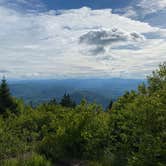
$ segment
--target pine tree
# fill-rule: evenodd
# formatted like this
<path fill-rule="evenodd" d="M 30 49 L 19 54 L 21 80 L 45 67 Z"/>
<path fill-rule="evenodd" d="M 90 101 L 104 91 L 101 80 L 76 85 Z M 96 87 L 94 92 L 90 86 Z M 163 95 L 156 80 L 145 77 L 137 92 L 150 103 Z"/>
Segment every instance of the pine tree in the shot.
<path fill-rule="evenodd" d="M 111 99 L 110 102 L 108 106 L 108 110 L 111 110 L 113 105 L 113 101 Z"/>
<path fill-rule="evenodd" d="M 15 110 L 16 106 L 16 105 L 13 100 L 12 95 L 11 97 L 10 91 L 5 78 L 3 78 L 0 86 L 0 114 L 4 113 L 7 109 L 14 110 Z"/>
<path fill-rule="evenodd" d="M 71 99 L 70 95 L 65 93 L 61 100 L 60 105 L 64 106 L 65 107 L 75 107 L 76 106 L 75 102 Z"/>
<path fill-rule="evenodd" d="M 57 105 L 57 102 L 55 98 L 51 99 L 48 103 L 48 104 L 53 105 Z"/>

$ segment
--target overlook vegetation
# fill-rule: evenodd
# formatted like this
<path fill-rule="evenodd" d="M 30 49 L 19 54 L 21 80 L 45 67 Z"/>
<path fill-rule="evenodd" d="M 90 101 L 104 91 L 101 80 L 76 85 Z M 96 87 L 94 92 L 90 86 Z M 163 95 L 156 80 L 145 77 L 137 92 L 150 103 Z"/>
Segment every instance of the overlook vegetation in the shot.
<path fill-rule="evenodd" d="M 60 104 L 54 99 L 47 103 L 44 103 L 34 107 L 27 105 L 21 100 L 11 96 L 5 79 L 3 79 L 0 89 L 0 165 L 5 166 L 72 166 L 76 165 L 85 166 L 166 166 L 166 111 L 166 63 L 163 64 L 147 78 L 148 84 L 141 84 L 136 91 L 127 92 L 114 103 L 110 102 L 108 110 L 104 111 L 102 107 L 96 104 L 88 104 L 84 98 L 78 106 L 71 100 L 69 95 L 65 94 Z"/>

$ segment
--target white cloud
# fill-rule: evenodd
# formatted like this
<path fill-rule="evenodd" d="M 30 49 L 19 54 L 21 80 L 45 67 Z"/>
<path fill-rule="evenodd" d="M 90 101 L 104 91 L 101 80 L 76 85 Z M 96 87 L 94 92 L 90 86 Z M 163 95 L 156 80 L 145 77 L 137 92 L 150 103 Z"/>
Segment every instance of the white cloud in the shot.
<path fill-rule="evenodd" d="M 114 12 L 123 15 L 123 16 L 149 23 L 150 25 L 155 26 L 162 27 L 166 28 L 166 24 L 164 19 L 166 16 L 166 0 L 133 0 L 130 6 L 124 7 L 126 8 L 115 9 Z"/>
<path fill-rule="evenodd" d="M 36 10 L 38 10 L 36 11 L 42 10 L 46 9 L 45 8 L 44 4 L 39 0 L 0 0 L 0 6 L 8 7 L 12 9 L 16 9 L 23 12 L 28 11 L 26 12 L 31 11 L 31 12 Z"/>
<path fill-rule="evenodd" d="M 166 0 L 141 0 L 138 4 L 137 6 L 141 7 L 143 9 L 148 13 L 156 12 L 157 11 L 166 9 Z"/>
<path fill-rule="evenodd" d="M 103 30 L 91 31 L 85 34 L 80 37 L 80 41 L 81 43 L 85 43 L 95 45 L 106 45 L 119 42 L 130 41 L 140 41 L 144 40 L 144 36 L 135 32 L 128 33 L 128 32 L 123 31 L 116 29 L 118 28 L 114 28 L 110 30 Z"/>
<path fill-rule="evenodd" d="M 129 32 L 123 31 L 119 29 L 115 28 L 114 28 L 110 30 L 101 29 L 93 31 L 89 31 L 89 32 L 81 36 L 79 40 L 81 44 L 85 44 L 88 46 L 93 46 L 87 49 L 88 52 L 89 50 L 89 55 L 94 55 L 103 54 L 107 51 L 105 50 L 109 50 L 112 48 L 120 47 L 118 46 L 123 46 L 125 49 L 128 45 L 133 46 L 134 46 L 140 42 L 144 42 L 145 38 L 144 36 L 136 32 Z"/>
<path fill-rule="evenodd" d="M 163 54 L 166 50 L 164 44 L 159 39 L 143 40 L 143 34 L 148 33 L 159 33 L 160 29 L 141 22 L 132 20 L 112 13 L 110 9 L 102 10 L 92 10 L 88 8 L 83 8 L 74 10 L 58 11 L 53 11 L 42 13 L 21 13 L 5 6 L 0 6 L 0 13 L 0 71 L 6 71 L 8 77 L 45 77 L 58 77 L 95 76 L 108 76 L 117 77 L 121 76 L 126 77 L 143 77 L 145 73 L 150 73 L 152 69 L 161 61 L 165 58 Z M 98 44 L 95 43 L 95 48 L 90 44 L 80 44 L 79 40 L 82 35 L 89 34 L 98 35 L 93 32 L 99 32 L 99 38 L 95 38 Z M 141 48 L 137 50 L 127 48 L 126 44 L 128 44 Z M 120 42 L 115 42 L 114 48 L 112 48 L 112 40 L 113 34 L 116 36 L 114 40 L 118 40 Z M 106 34 L 106 39 L 101 38 L 103 33 Z M 119 49 L 117 48 L 124 45 L 124 49 Z M 155 47 L 155 49 L 150 48 L 150 44 Z M 113 28 L 117 28 L 117 31 L 113 32 Z M 97 56 L 88 56 L 90 55 L 94 55 L 96 52 Z M 136 42 L 138 38 L 141 42 Z M 105 42 L 105 40 L 109 40 L 109 42 Z M 101 31 L 106 28 L 106 31 Z"/>

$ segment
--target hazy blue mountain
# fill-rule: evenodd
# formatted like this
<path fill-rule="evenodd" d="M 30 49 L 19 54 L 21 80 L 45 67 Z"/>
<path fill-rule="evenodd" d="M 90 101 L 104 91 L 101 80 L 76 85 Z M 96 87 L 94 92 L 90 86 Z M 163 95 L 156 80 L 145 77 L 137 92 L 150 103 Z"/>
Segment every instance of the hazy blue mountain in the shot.
<path fill-rule="evenodd" d="M 10 87 L 13 95 L 15 96 L 24 99 L 28 104 L 31 100 L 34 103 L 39 103 L 41 102 L 50 100 L 51 98 L 55 98 L 59 101 L 65 92 L 71 94 L 72 97 L 78 104 L 82 98 L 86 98 L 89 102 L 97 101 L 96 102 L 103 105 L 104 106 L 106 106 L 110 99 L 116 100 L 118 96 L 120 96 L 126 91 L 128 91 L 136 88 L 143 80 L 125 79 L 67 79 L 65 80 L 41 80 L 19 81 L 14 81 L 10 82 Z"/>
<path fill-rule="evenodd" d="M 100 95 L 99 93 L 91 91 L 83 90 L 78 91 L 80 90 L 73 92 L 71 95 L 72 99 L 77 103 L 80 103 L 82 99 L 86 99 L 89 103 L 95 103 L 93 102 L 100 104 L 105 107 L 107 107 L 110 100 L 109 98 L 103 95 Z"/>

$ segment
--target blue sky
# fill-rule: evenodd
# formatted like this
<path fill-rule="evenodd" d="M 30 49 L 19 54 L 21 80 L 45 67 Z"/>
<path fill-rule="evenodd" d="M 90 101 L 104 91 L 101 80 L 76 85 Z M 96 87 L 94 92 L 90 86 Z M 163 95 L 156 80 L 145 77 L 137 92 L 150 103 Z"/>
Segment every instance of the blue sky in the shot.
<path fill-rule="evenodd" d="M 30 79 L 47 78 L 52 78 L 105 77 L 140 78 L 144 78 L 162 62 L 166 60 L 166 1 L 164 0 L 75 0 L 0 0 L 0 76 L 5 75 L 10 78 Z"/>
<path fill-rule="evenodd" d="M 65 9 L 77 9 L 85 6 L 89 7 L 93 9 L 97 9 L 112 8 L 110 9 L 121 8 L 127 6 L 131 3 L 132 3 L 133 0 L 29 0 L 29 4 L 25 2 L 27 1 L 25 0 L 6 0 L 6 2 L 3 0 L 5 4 L 13 3 L 17 4 L 16 3 L 22 7 L 23 8 L 37 8 L 34 4 L 39 4 L 43 4 L 43 8 L 44 6 L 46 10 L 50 10 Z M 30 3 L 33 5 L 30 7 Z"/>
<path fill-rule="evenodd" d="M 47 9 L 67 9 L 80 8 L 84 6 L 87 6 L 93 9 L 97 9 L 110 8 L 119 8 L 129 5 L 129 2 L 130 4 L 131 0 L 67 0 L 69 1 L 65 0 L 46 0 L 48 1 L 42 0 L 42 1 L 45 5 L 46 3 Z"/>

